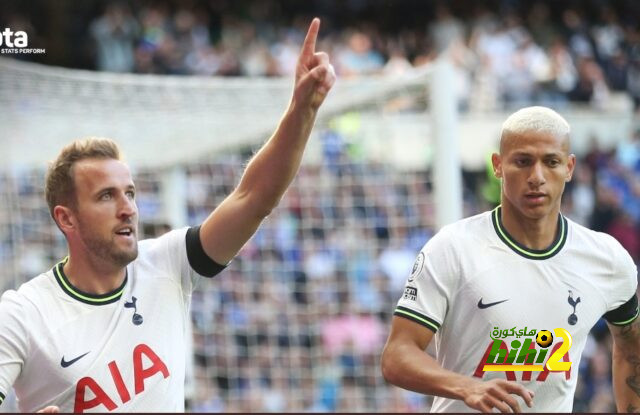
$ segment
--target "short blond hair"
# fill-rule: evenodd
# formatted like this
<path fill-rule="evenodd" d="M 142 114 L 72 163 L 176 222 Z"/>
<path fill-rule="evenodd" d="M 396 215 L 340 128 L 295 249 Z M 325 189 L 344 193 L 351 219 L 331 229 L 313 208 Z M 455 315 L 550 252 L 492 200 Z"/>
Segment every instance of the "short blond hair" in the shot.
<path fill-rule="evenodd" d="M 55 160 L 50 163 L 45 178 L 45 197 L 52 217 L 55 206 L 60 205 L 74 207 L 76 202 L 75 193 L 75 184 L 73 172 L 73 168 L 75 163 L 82 160 L 94 158 L 99 159 L 112 159 L 121 160 L 121 154 L 118 145 L 112 140 L 107 138 L 91 137 L 82 139 L 77 140 L 69 144 L 63 148 Z"/>
<path fill-rule="evenodd" d="M 569 123 L 558 113 L 550 108 L 541 106 L 534 106 L 521 109 L 510 115 L 505 121 L 502 126 L 502 134 L 514 133 L 518 134 L 522 134 L 529 131 L 536 131 L 549 133 L 557 137 L 568 136 L 571 131 Z"/>

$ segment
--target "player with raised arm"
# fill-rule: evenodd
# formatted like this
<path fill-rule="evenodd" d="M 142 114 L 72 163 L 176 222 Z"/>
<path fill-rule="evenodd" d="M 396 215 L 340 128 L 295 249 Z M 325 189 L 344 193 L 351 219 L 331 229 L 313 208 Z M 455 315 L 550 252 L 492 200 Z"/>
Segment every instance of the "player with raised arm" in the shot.
<path fill-rule="evenodd" d="M 335 73 L 326 53 L 315 51 L 320 22 L 316 17 L 311 23 L 298 59 L 291 101 L 275 132 L 249 162 L 239 184 L 200 226 L 174 230 L 156 239 L 138 241 L 138 211 L 135 200 L 135 187 L 128 167 L 120 159 L 118 147 L 109 139 L 90 139 L 74 142 L 63 149 L 48 170 L 45 193 L 52 217 L 67 239 L 69 256 L 49 270 L 26 283 L 16 291 L 5 291 L 0 302 L 0 402 L 13 385 L 18 398 L 20 411 L 72 412 L 97 411 L 184 411 L 184 397 L 186 333 L 192 287 L 199 276 L 212 277 L 224 269 L 278 203 L 297 171 L 318 110 L 335 81 Z"/>
<path fill-rule="evenodd" d="M 609 324 L 614 340 L 613 363 L 613 382 L 618 411 L 631 411 L 640 408 L 640 384 L 637 374 L 640 363 L 640 339 L 637 296 L 637 270 L 630 256 L 613 237 L 584 228 L 560 214 L 561 197 L 566 183 L 571 180 L 576 158 L 570 152 L 570 126 L 559 114 L 545 107 L 529 107 L 513 113 L 503 124 L 499 153 L 492 156 L 493 171 L 502 181 L 501 207 L 444 227 L 421 250 L 394 314 L 391 330 L 382 358 L 382 373 L 388 381 L 404 388 L 435 396 L 432 412 L 501 411 L 571 412 L 581 355 L 591 329 L 603 315 Z M 423 352 L 435 336 L 436 359 Z"/>

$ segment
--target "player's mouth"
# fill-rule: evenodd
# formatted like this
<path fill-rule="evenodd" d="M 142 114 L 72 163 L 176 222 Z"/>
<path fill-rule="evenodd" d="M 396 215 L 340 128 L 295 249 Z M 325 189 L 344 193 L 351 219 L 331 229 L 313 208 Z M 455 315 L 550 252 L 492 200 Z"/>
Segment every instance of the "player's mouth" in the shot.
<path fill-rule="evenodd" d="M 541 192 L 529 192 L 525 194 L 525 199 L 532 204 L 539 204 L 543 203 L 547 196 L 545 193 Z"/>
<path fill-rule="evenodd" d="M 133 226 L 128 225 L 118 228 L 115 232 L 117 236 L 126 239 L 134 239 L 136 234 L 135 229 Z"/>

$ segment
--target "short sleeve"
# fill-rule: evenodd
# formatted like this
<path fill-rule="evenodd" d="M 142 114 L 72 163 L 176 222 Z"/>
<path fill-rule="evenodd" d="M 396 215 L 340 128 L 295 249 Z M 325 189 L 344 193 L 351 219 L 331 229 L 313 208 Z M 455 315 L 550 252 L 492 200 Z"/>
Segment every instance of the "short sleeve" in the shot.
<path fill-rule="evenodd" d="M 637 319 L 639 312 L 637 295 L 635 294 L 626 302 L 617 308 L 606 313 L 604 315 L 605 320 L 611 324 L 617 326 L 625 326 L 631 323 Z"/>
<path fill-rule="evenodd" d="M 613 271 L 611 288 L 608 293 L 610 297 L 607 302 L 608 306 L 607 311 L 603 317 L 611 324 L 619 326 L 623 326 L 632 323 L 638 316 L 638 302 L 636 294 L 637 286 L 637 268 L 630 255 L 615 239 L 611 238 L 613 245 L 614 251 L 612 256 L 613 260 Z"/>
<path fill-rule="evenodd" d="M 10 390 L 21 372 L 28 352 L 28 331 L 24 323 L 25 320 L 23 308 L 19 301 L 19 294 L 15 291 L 11 290 L 4 293 L 0 300 L 0 402 L 4 400 Z"/>
<path fill-rule="evenodd" d="M 185 227 L 168 232 L 158 238 L 141 241 L 141 247 L 147 260 L 151 262 L 154 266 L 169 270 L 170 274 L 179 280 L 185 294 L 190 294 L 194 286 L 195 279 L 204 276 L 212 276 L 223 270 L 225 266 L 217 264 L 206 256 L 200 242 L 199 229 Z"/>
<path fill-rule="evenodd" d="M 188 261 L 192 269 L 196 271 L 199 275 L 210 278 L 216 275 L 225 269 L 226 265 L 219 264 L 210 258 L 205 252 L 200 239 L 200 226 L 188 228 L 186 235 L 186 248 Z"/>
<path fill-rule="evenodd" d="M 450 301 L 455 292 L 459 273 L 453 241 L 446 226 L 428 242 L 420 252 L 417 257 L 404 289 L 404 292 L 397 305 L 394 315 L 409 319 L 435 332 L 439 329 L 446 317 Z"/>

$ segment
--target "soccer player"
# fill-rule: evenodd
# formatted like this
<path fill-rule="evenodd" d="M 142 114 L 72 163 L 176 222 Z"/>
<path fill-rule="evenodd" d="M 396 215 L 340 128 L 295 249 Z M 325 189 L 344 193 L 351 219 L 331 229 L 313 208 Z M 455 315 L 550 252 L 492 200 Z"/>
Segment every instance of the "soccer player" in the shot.
<path fill-rule="evenodd" d="M 421 250 L 395 311 L 390 334 L 382 356 L 382 372 L 387 381 L 404 388 L 435 396 L 432 412 L 501 411 L 571 412 L 581 354 L 591 328 L 604 315 L 613 336 L 613 384 L 618 411 L 632 411 L 640 409 L 640 335 L 636 292 L 638 271 L 629 255 L 612 236 L 588 230 L 560 214 L 561 197 L 566 183 L 571 180 L 576 158 L 570 152 L 570 128 L 565 119 L 549 108 L 529 107 L 514 113 L 503 123 L 499 153 L 492 156 L 493 173 L 502 181 L 501 207 L 443 227 Z M 533 331 L 565 329 L 569 336 L 556 335 L 549 350 L 538 346 Z M 510 370 L 489 371 L 491 364 L 540 364 L 537 371 Z M 546 367 L 552 356 L 562 364 L 570 362 L 570 370 Z M 435 359 L 423 352 L 435 336 Z"/>
<path fill-rule="evenodd" d="M 254 233 L 264 218 L 275 208 L 297 171 L 318 110 L 335 81 L 335 73 L 327 54 L 315 50 L 320 21 L 316 18 L 311 23 L 298 59 L 291 101 L 275 132 L 249 163 L 237 187 L 200 226 L 170 231 L 157 239 L 138 241 L 138 211 L 135 200 L 135 187 L 128 167 L 120 159 L 118 148 L 110 139 L 93 139 L 74 142 L 63 149 L 48 171 L 45 192 L 51 215 L 68 241 L 69 256 L 49 270 L 26 283 L 16 291 L 5 292 L 0 303 L 0 399 L 14 386 L 21 411 L 32 412 L 37 410 L 73 412 L 98 411 L 184 411 L 185 339 L 193 283 L 201 276 L 211 277 L 220 272 Z"/>

